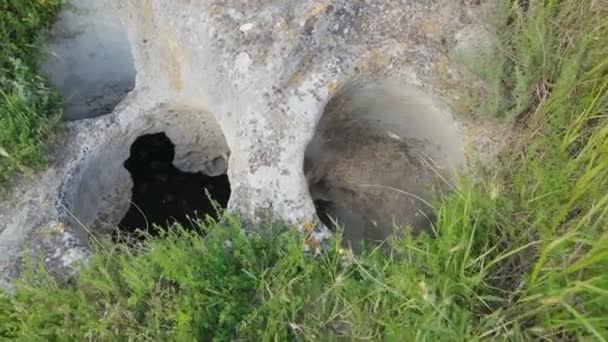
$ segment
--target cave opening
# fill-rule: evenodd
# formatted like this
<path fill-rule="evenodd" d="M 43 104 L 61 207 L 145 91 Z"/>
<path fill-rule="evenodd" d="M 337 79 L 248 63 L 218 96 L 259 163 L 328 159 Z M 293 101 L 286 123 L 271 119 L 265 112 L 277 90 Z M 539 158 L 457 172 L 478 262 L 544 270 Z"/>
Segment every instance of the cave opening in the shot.
<path fill-rule="evenodd" d="M 176 223 L 181 225 L 186 229 L 196 229 L 196 221 L 208 215 L 218 220 L 219 216 L 218 209 L 226 208 L 231 192 L 229 180 L 226 174 L 213 177 L 206 175 L 201 172 L 194 173 L 184 172 L 174 166 L 175 146 L 165 133 L 142 135 L 131 146 L 129 158 L 124 162 L 124 167 L 130 172 L 133 182 L 131 204 L 127 212 L 118 225 L 119 233 L 129 235 L 135 233 L 138 229 L 154 235 L 159 234 L 159 227 L 167 227 Z"/>
<path fill-rule="evenodd" d="M 432 202 L 434 195 L 450 190 L 452 176 L 463 164 L 463 142 L 461 134 L 451 115 L 440 102 L 425 93 L 421 89 L 390 81 L 346 86 L 337 92 L 327 105 L 305 154 L 304 169 L 310 193 L 318 218 L 330 229 L 338 227 L 343 229 L 343 243 L 356 248 L 365 242 L 380 243 L 397 233 L 434 233 L 435 213 Z"/>

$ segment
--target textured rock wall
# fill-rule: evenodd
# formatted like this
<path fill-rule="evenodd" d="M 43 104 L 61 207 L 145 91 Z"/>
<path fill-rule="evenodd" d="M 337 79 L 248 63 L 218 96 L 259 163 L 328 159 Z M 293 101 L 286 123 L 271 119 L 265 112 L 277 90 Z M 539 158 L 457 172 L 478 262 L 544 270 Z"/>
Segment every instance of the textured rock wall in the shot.
<path fill-rule="evenodd" d="M 281 218 L 301 228 L 317 221 L 304 166 L 304 156 L 328 103 L 346 89 L 387 82 L 423 93 L 428 108 L 419 110 L 420 115 L 436 115 L 442 130 L 448 127 L 452 136 L 459 137 L 459 125 L 454 122 L 448 109 L 436 99 L 449 103 L 454 99 L 452 88 L 459 83 L 459 73 L 448 56 L 475 40 L 473 20 L 477 9 L 452 0 L 340 0 L 312 1 L 223 0 L 209 1 L 175 0 L 105 0 L 103 15 L 120 20 L 128 41 L 135 72 L 134 88 L 109 115 L 70 123 L 66 140 L 54 153 L 55 164 L 36 178 L 15 186 L 15 200 L 0 207 L 0 272 L 6 276 L 18 274 L 18 261 L 22 251 L 37 251 L 52 269 L 69 269 L 72 262 L 86 255 L 86 235 L 95 227 L 116 225 L 128 207 L 131 181 L 121 163 L 127 158 L 130 145 L 139 135 L 164 131 L 176 145 L 176 166 L 185 170 L 217 174 L 227 170 L 233 191 L 228 207 L 252 222 Z M 436 161 L 441 163 L 452 158 L 449 149 L 441 151 Z M 317 238 L 322 239 L 326 231 L 323 225 L 317 225 Z M 379 127 L 391 125 L 392 116 L 387 120 L 378 118 Z M 47 67 L 52 78 L 64 68 Z M 404 104 L 404 108 L 413 108 L 404 118 L 415 116 L 418 109 Z M 57 83 L 66 82 L 64 94 L 74 85 L 59 77 Z M 104 70 L 113 63 L 94 63 Z M 438 135 L 426 125 L 430 139 Z M 73 0 L 78 5 L 93 4 L 84 0 Z M 319 134 L 327 141 L 327 129 Z M 318 141 L 310 146 L 323 146 Z M 379 165 L 366 161 L 363 165 Z"/>
<path fill-rule="evenodd" d="M 113 7 L 102 1 L 94 0 L 68 1 L 61 11 L 56 24 L 48 34 L 45 51 L 48 57 L 41 66 L 43 72 L 55 87 L 62 93 L 64 100 L 64 117 L 69 120 L 88 118 L 109 113 L 122 99 L 126 93 L 133 89 L 135 81 L 135 71 L 130 47 L 125 30 Z"/>
<path fill-rule="evenodd" d="M 393 78 L 420 85 L 427 85 L 437 65 L 445 63 L 445 51 L 454 40 L 453 36 L 463 25 L 464 10 L 452 1 L 298 1 L 288 2 L 248 1 L 217 1 L 203 2 L 181 1 L 118 1 L 118 9 L 131 41 L 137 73 L 136 88 L 131 99 L 115 114 L 121 125 L 137 124 L 139 116 L 161 104 L 172 106 L 184 104 L 212 114 L 221 127 L 230 150 L 229 174 L 233 190 L 230 206 L 254 221 L 268 217 L 279 217 L 292 222 L 300 222 L 314 217 L 314 209 L 310 200 L 302 165 L 304 152 L 327 103 L 336 92 L 344 86 L 380 79 Z"/>

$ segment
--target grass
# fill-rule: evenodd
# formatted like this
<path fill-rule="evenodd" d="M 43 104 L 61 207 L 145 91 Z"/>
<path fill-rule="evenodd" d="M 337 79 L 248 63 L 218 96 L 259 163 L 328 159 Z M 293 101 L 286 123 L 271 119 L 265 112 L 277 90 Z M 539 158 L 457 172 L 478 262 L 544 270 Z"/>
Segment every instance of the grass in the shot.
<path fill-rule="evenodd" d="M 37 65 L 40 58 L 40 31 L 54 21 L 61 0 L 0 0 L 0 170 L 0 188 L 4 188 L 14 172 L 25 173 L 44 165 L 45 159 L 43 149 L 59 117 L 59 97 L 48 87 L 43 79 L 37 75 Z"/>
<path fill-rule="evenodd" d="M 510 1 L 499 21 L 500 43 L 490 55 L 495 73 L 479 73 L 487 84 L 486 102 L 479 108 L 492 108 L 506 120 L 513 122 L 519 136 L 491 169 L 481 170 L 483 181 L 460 179 L 454 192 L 438 201 L 437 236 L 405 237 L 391 241 L 391 252 L 371 248 L 356 256 L 340 248 L 338 239 L 321 257 L 302 253 L 306 238 L 286 229 L 260 229 L 261 233 L 244 233 L 237 218 L 226 216 L 223 223 L 201 222 L 202 234 L 173 227 L 163 236 L 151 238 L 136 246 L 99 242 L 96 253 L 70 286 L 59 285 L 41 269 L 32 266 L 12 297 L 0 298 L 0 338 L 28 341 L 115 340 L 384 340 L 388 341 L 537 340 L 608 340 L 608 154 L 608 9 L 603 1 Z"/>

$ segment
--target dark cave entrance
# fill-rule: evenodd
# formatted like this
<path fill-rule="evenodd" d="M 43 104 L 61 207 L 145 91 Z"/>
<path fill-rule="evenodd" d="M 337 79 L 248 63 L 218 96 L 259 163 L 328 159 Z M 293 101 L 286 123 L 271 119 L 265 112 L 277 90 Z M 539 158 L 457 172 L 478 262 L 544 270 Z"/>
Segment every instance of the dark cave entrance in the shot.
<path fill-rule="evenodd" d="M 195 221 L 208 215 L 217 219 L 218 213 L 212 201 L 215 201 L 220 208 L 226 208 L 231 193 L 230 184 L 226 174 L 213 177 L 198 173 L 182 172 L 173 165 L 175 146 L 164 133 L 142 135 L 132 144 L 130 157 L 125 161 L 124 166 L 131 174 L 133 181 L 131 205 L 126 214 L 118 225 L 120 232 L 129 235 L 140 229 L 154 235 L 159 232 L 155 225 L 166 227 L 174 223 L 180 224 L 187 229 L 195 229 Z"/>

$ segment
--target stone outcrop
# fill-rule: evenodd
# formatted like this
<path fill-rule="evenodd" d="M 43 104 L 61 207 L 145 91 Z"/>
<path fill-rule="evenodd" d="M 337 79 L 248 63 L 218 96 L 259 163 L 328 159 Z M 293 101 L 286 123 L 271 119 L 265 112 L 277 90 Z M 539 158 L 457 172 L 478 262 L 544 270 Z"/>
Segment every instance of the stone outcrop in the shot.
<path fill-rule="evenodd" d="M 0 233 L 0 273 L 7 276 L 18 274 L 17 262 L 23 250 L 39 251 L 51 269 L 70 269 L 72 262 L 87 255 L 86 235 L 98 227 L 116 225 L 128 208 L 132 183 L 122 164 L 128 157 L 130 144 L 142 134 L 165 132 L 177 147 L 174 163 L 179 169 L 215 175 L 227 172 L 232 188 L 229 210 L 239 212 L 246 221 L 257 222 L 280 219 L 301 227 L 314 222 L 318 240 L 326 236 L 326 228 L 318 222 L 313 201 L 344 198 L 331 188 L 342 180 L 369 182 L 372 173 L 354 174 L 337 170 L 378 167 L 380 172 L 396 173 L 403 163 L 384 167 L 383 161 L 398 158 L 388 152 L 401 146 L 399 141 L 415 141 L 426 146 L 415 151 L 433 154 L 431 158 L 438 170 L 462 164 L 464 160 L 462 126 L 453 120 L 449 107 L 460 75 L 450 56 L 475 40 L 477 7 L 451 0 L 373 1 L 368 0 L 284 1 L 250 0 L 194 1 L 190 0 L 107 0 L 104 6 L 95 6 L 83 15 L 95 16 L 100 9 L 117 19 L 110 32 L 122 29 L 130 48 L 119 47 L 119 53 L 131 52 L 124 58 L 94 59 L 93 68 L 125 70 L 118 83 L 132 89 L 108 115 L 68 123 L 66 142 L 56 149 L 54 166 L 15 188 L 15 203 L 3 203 Z M 86 79 L 87 75 L 72 75 L 87 69 L 85 65 L 62 68 L 64 75 L 55 82 Z M 361 156 L 368 143 L 351 150 L 339 146 L 356 146 L 367 138 L 388 154 L 386 158 L 368 150 Z M 105 38 L 103 24 L 97 33 L 101 48 L 111 49 L 122 41 Z M 340 124 L 358 120 L 365 121 L 348 135 Z M 411 169 L 404 184 L 397 177 L 394 185 L 410 184 L 419 165 Z M 388 197 L 377 189 L 360 191 L 374 198 Z M 313 183 L 323 177 L 327 184 L 317 193 Z M 103 101 L 104 108 L 113 108 L 114 95 Z M 351 116 L 342 119 L 340 108 L 349 108 Z M 413 215 L 416 203 L 402 202 Z M 98 2 L 73 0 L 77 7 Z M 84 87 L 103 87 L 93 82 L 82 82 Z M 52 77 L 53 72 L 56 62 L 45 66 Z M 366 205 L 354 197 L 352 206 Z M 329 159 L 336 151 L 344 158 Z M 133 63 L 134 79 L 129 66 L 120 63 Z M 416 195 L 424 198 L 429 188 Z M 62 44 L 51 46 L 57 53 Z M 367 104 L 360 102 L 372 93 Z M 330 147 L 333 154 L 323 154 Z M 305 154 L 309 168 L 304 168 Z M 368 158 L 357 164 L 357 158 Z"/>

